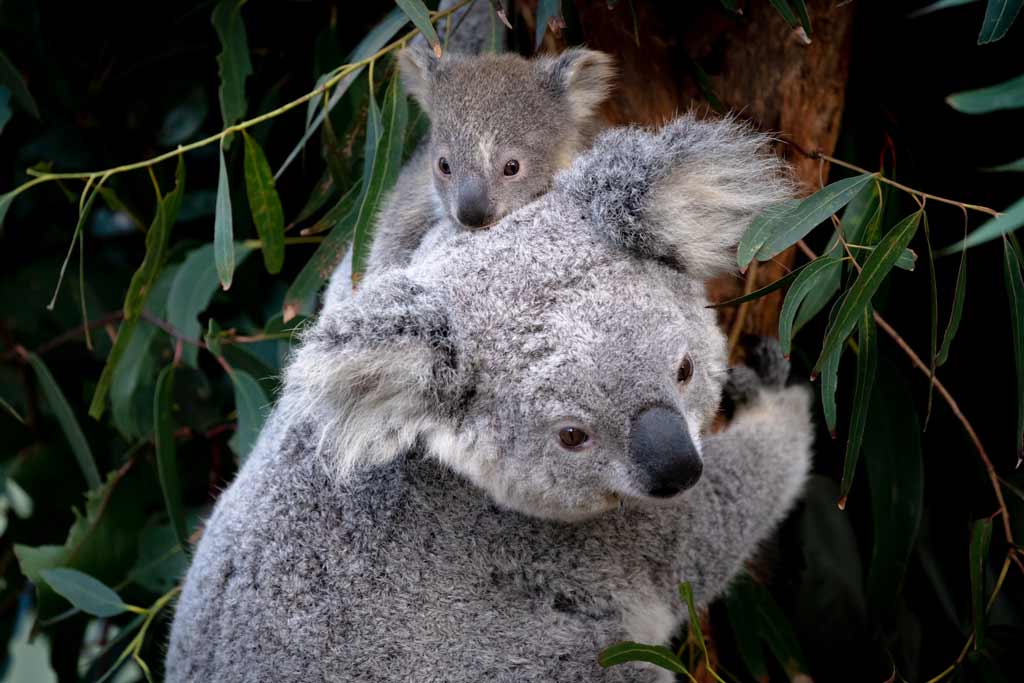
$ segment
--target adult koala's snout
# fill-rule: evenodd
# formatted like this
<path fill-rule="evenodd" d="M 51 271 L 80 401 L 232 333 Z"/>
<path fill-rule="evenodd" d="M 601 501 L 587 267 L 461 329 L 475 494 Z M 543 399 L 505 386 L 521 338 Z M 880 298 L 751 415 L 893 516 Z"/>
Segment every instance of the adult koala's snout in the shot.
<path fill-rule="evenodd" d="M 632 459 L 646 480 L 647 494 L 659 498 L 670 498 L 691 487 L 699 480 L 703 470 L 703 463 L 699 452 L 691 437 L 685 419 L 677 411 L 665 406 L 654 406 L 645 409 L 633 418 L 629 436 L 629 451 Z"/>

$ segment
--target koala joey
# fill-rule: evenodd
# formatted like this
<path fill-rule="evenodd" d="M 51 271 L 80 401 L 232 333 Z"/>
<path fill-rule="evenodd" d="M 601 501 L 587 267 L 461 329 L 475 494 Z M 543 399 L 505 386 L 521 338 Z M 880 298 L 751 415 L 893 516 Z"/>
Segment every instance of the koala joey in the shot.
<path fill-rule="evenodd" d="M 182 591 L 170 637 L 167 681 L 365 681 L 494 682 L 669 681 L 672 676 L 643 663 L 600 669 L 596 653 L 618 640 L 666 643 L 687 616 L 675 586 L 690 580 L 701 605 L 717 596 L 798 497 L 809 466 L 812 435 L 809 392 L 746 372 L 737 374 L 732 396 L 742 404 L 725 430 L 709 432 L 727 376 L 725 339 L 706 303 L 705 280 L 729 268 L 735 243 L 756 213 L 788 196 L 790 189 L 780 162 L 764 150 L 766 139 L 732 120 L 701 122 L 682 116 L 655 133 L 633 128 L 608 131 L 557 178 L 552 191 L 486 230 L 453 232 L 412 263 L 367 280 L 349 302 L 325 308 L 289 361 L 283 392 L 251 456 L 208 520 Z"/>
<path fill-rule="evenodd" d="M 598 106 L 608 96 L 613 72 L 609 55 L 586 49 L 570 49 L 557 56 L 528 59 L 512 54 L 447 54 L 439 59 L 425 45 L 414 45 L 402 51 L 399 61 L 405 89 L 414 97 L 430 120 L 429 136 L 403 168 L 394 187 L 385 200 L 375 222 L 374 239 L 366 266 L 370 275 L 407 262 L 427 232 L 439 222 L 457 230 L 486 228 L 549 190 L 555 174 L 588 145 L 599 128 Z M 348 259 L 333 275 L 324 301 L 348 298 L 351 288 Z"/>

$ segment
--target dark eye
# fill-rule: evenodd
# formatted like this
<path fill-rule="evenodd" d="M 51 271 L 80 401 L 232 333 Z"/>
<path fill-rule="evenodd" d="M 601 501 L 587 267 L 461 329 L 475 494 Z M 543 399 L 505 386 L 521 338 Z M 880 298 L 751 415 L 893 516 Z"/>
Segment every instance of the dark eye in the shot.
<path fill-rule="evenodd" d="M 451 174 L 451 169 L 449 163 L 447 159 L 441 156 L 438 161 L 438 168 L 442 174 L 447 176 Z"/>
<path fill-rule="evenodd" d="M 504 176 L 512 176 L 516 175 L 519 171 L 520 165 L 518 161 L 514 159 L 507 162 L 504 168 Z"/>
<path fill-rule="evenodd" d="M 685 383 L 689 381 L 693 374 L 693 363 L 690 357 L 686 356 L 682 361 L 678 370 L 677 377 L 677 381 L 680 383 Z"/>
<path fill-rule="evenodd" d="M 584 431 L 576 427 L 564 427 L 559 432 L 559 439 L 561 443 L 565 448 L 573 450 L 578 449 L 589 441 L 589 435 Z"/>

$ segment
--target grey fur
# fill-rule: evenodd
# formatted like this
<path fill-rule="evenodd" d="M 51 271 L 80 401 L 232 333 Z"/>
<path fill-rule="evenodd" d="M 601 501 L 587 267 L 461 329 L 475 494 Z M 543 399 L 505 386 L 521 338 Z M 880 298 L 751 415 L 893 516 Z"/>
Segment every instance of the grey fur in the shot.
<path fill-rule="evenodd" d="M 730 120 L 704 124 L 684 116 L 654 134 L 632 128 L 608 134 L 558 179 L 555 190 L 483 232 L 452 231 L 422 246 L 412 264 L 371 277 L 349 303 L 324 309 L 290 362 L 281 399 L 240 476 L 221 497 L 204 531 L 178 605 L 167 660 L 167 681 L 447 681 L 451 682 L 668 681 L 671 677 L 644 664 L 600 669 L 595 654 L 618 640 L 665 642 L 686 617 L 675 586 L 689 579 L 702 606 L 716 596 L 797 498 L 809 467 L 812 430 L 806 389 L 766 387 L 750 396 L 725 432 L 708 433 L 726 378 L 726 343 L 705 300 L 703 276 L 723 262 L 754 214 L 737 209 L 777 201 L 787 187 L 763 152 L 764 139 Z M 703 477 L 692 489 L 667 501 L 650 499 L 627 447 L 631 418 L 653 404 L 683 415 L 705 462 Z M 591 445 L 576 453 L 558 445 L 558 428 L 568 423 L 590 431 Z M 680 386 L 676 371 L 687 354 L 693 362 L 693 376 Z M 721 200 L 680 203 L 673 196 L 682 191 Z"/>
<path fill-rule="evenodd" d="M 429 137 L 406 164 L 375 220 L 374 239 L 366 267 L 369 274 L 406 263 L 429 229 L 443 221 L 462 228 L 459 222 L 460 192 L 472 181 L 484 192 L 486 223 L 491 224 L 550 190 L 553 177 L 589 145 L 598 129 L 597 108 L 608 94 L 613 73 L 610 56 L 586 49 L 571 49 L 555 57 L 524 58 L 511 54 L 466 55 L 450 52 L 438 60 L 426 46 L 412 46 L 401 53 L 400 62 L 405 88 L 419 103 L 432 122 Z M 328 302 L 347 299 L 352 287 L 344 265 L 333 275 L 324 300 Z M 520 164 L 518 175 L 504 176 L 504 166 L 512 158 Z M 452 174 L 444 176 L 437 166 L 441 156 L 448 160 Z"/>

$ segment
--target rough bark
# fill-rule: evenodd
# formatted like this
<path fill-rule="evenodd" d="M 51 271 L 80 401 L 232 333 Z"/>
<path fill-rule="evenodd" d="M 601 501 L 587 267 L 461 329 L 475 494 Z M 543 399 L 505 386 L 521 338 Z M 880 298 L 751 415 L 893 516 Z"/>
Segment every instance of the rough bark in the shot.
<path fill-rule="evenodd" d="M 699 86 L 694 65 L 699 64 L 708 75 L 708 84 L 724 110 L 736 112 L 762 130 L 776 132 L 781 140 L 791 140 L 804 149 L 832 153 L 837 139 L 848 71 L 854 3 L 838 3 L 833 0 L 809 0 L 807 4 L 813 31 L 810 44 L 804 44 L 767 0 L 752 0 L 741 4 L 743 15 L 731 15 L 717 3 L 656 2 L 652 0 L 619 1 L 610 9 L 607 0 L 576 0 L 575 7 L 580 36 L 586 45 L 615 55 L 620 69 L 619 87 L 605 111 L 611 122 L 656 125 L 681 111 L 693 109 L 707 115 L 715 115 Z M 722 323 L 728 330 L 775 335 L 782 296 L 779 291 L 744 308 L 722 308 Z M 723 300 L 761 286 L 785 274 L 794 262 L 793 249 L 748 271 L 751 283 L 736 275 L 713 282 L 710 289 L 713 300 Z M 806 194 L 817 188 L 829 169 L 780 143 L 778 151 L 789 158 Z M 528 21 L 536 3 L 523 2 Z"/>

